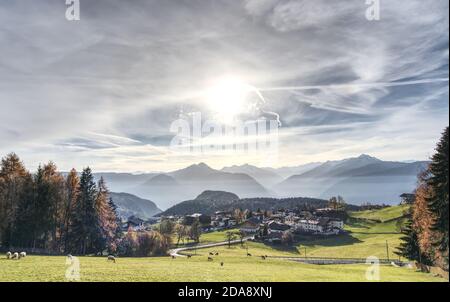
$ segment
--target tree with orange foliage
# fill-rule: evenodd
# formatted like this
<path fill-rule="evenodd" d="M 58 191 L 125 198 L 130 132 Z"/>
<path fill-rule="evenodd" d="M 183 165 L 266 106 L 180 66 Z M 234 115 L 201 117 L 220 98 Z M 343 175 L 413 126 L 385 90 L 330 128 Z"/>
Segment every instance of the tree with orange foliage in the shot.
<path fill-rule="evenodd" d="M 434 217 L 429 208 L 427 200 L 431 189 L 426 182 L 429 176 L 429 172 L 426 171 L 419 175 L 418 186 L 416 190 L 416 198 L 412 210 L 412 224 L 413 228 L 417 234 L 418 244 L 423 255 L 427 259 L 431 262 L 434 262 L 436 255 L 436 250 L 433 244 L 435 240 L 435 233 L 432 228 L 434 221 Z"/>

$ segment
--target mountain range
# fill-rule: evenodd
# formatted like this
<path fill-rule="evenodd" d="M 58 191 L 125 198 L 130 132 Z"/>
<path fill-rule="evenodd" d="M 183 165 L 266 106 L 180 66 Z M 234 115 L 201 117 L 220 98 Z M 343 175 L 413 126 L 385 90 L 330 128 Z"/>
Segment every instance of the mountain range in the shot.
<path fill-rule="evenodd" d="M 426 169 L 428 162 L 423 161 L 408 163 L 383 161 L 367 155 L 362 155 L 355 158 L 351 158 L 339 161 L 330 161 L 300 175 L 295 175 L 288 178 L 279 184 L 275 186 L 274 190 L 282 196 L 296 196 L 301 193 L 304 196 L 313 196 L 319 198 L 329 198 L 330 196 L 341 195 L 350 203 L 360 204 L 364 202 L 393 204 L 399 202 L 399 195 L 412 192 L 416 186 L 417 176 L 420 172 Z"/>
<path fill-rule="evenodd" d="M 399 194 L 412 192 L 415 187 L 418 173 L 426 169 L 428 162 L 424 161 L 408 162 L 402 162 L 384 161 L 364 154 L 358 157 L 320 163 L 314 163 L 292 167 L 274 168 L 262 168 L 250 165 L 232 166 L 217 170 L 210 167 L 204 163 L 195 164 L 182 169 L 166 173 L 131 174 L 127 173 L 96 173 L 95 178 L 104 177 L 111 190 L 117 192 L 127 192 L 153 201 L 162 209 L 167 209 L 185 200 L 193 200 L 201 193 L 205 191 L 221 191 L 232 192 L 244 199 L 260 197 L 270 198 L 307 197 L 323 199 L 328 199 L 332 196 L 341 195 L 348 203 L 359 204 L 366 202 L 393 204 L 399 203 Z"/>

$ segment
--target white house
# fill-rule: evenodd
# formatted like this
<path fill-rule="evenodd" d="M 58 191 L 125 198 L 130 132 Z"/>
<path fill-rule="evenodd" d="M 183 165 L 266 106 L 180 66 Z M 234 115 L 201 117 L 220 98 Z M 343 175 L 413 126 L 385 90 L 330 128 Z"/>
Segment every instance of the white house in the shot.
<path fill-rule="evenodd" d="M 295 229 L 296 231 L 312 233 L 326 235 L 337 235 L 343 229 L 344 225 L 343 221 L 339 219 L 331 218 L 316 218 L 312 219 L 305 219 L 298 221 L 295 225 Z"/>
<path fill-rule="evenodd" d="M 319 219 L 307 219 L 309 220 L 304 219 L 303 220 L 299 220 L 298 222 L 295 226 L 297 230 L 314 233 L 320 233 L 324 232 L 324 224 L 321 224 Z"/>

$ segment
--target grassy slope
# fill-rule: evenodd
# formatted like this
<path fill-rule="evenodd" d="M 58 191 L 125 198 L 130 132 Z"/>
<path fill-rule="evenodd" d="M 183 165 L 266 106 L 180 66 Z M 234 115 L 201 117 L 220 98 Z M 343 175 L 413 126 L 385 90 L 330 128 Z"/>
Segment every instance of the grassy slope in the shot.
<path fill-rule="evenodd" d="M 245 257 L 245 249 L 234 247 L 230 249 L 224 248 L 219 249 L 221 255 L 212 262 L 206 262 L 206 251 L 199 251 L 198 255 L 190 259 L 180 258 L 173 260 L 168 257 L 160 258 L 138 258 L 118 259 L 116 264 L 108 263 L 105 258 L 81 257 L 81 281 L 256 281 L 366 281 L 365 276 L 367 265 L 344 265 L 322 266 L 309 265 L 283 260 L 273 259 L 264 261 L 257 257 Z M 65 273 L 66 269 L 64 257 L 44 257 L 33 256 L 17 261 L 0 260 L 0 281 L 65 281 Z M 410 269 L 381 266 L 381 281 L 445 281 L 427 274 L 419 273 Z M 224 267 L 220 266 L 219 261 L 224 261 Z"/>
<path fill-rule="evenodd" d="M 221 247 L 196 251 L 196 255 L 190 259 L 184 258 L 171 259 L 167 257 L 151 258 L 120 258 L 116 264 L 106 262 L 106 258 L 80 257 L 82 281 L 365 281 L 366 265 L 329 265 L 323 266 L 309 265 L 281 259 L 269 259 L 264 261 L 258 256 L 262 255 L 281 256 L 304 255 L 304 247 L 306 247 L 308 256 L 339 257 L 358 257 L 365 258 L 372 255 L 381 258 L 386 258 L 386 239 L 391 247 L 390 257 L 395 258 L 393 250 L 399 243 L 396 221 L 377 223 L 361 219 L 361 212 L 346 227 L 349 233 L 341 236 L 311 241 L 302 241 L 290 249 L 273 247 L 251 241 L 247 246 L 253 257 L 246 257 L 247 251 L 246 246 Z M 0 259 L 0 281 L 65 281 L 65 257 L 48 257 L 32 256 L 18 261 Z M 381 281 L 445 281 L 444 279 L 436 278 L 429 274 L 420 273 L 410 269 L 381 266 Z M 224 241 L 225 237 L 224 231 L 202 235 L 202 242 L 213 242 Z M 402 212 L 392 208 L 388 213 L 371 213 L 369 217 L 381 216 L 384 221 L 392 219 L 392 211 Z M 221 254 L 211 262 L 206 261 L 209 251 L 217 251 Z M 223 260 L 224 267 L 219 266 Z"/>
<path fill-rule="evenodd" d="M 351 213 L 351 216 L 355 218 L 369 219 L 382 221 L 382 222 L 390 220 L 403 216 L 403 212 L 408 209 L 409 205 L 404 205 L 400 206 L 397 206 L 389 207 L 379 210 L 371 210 Z"/>

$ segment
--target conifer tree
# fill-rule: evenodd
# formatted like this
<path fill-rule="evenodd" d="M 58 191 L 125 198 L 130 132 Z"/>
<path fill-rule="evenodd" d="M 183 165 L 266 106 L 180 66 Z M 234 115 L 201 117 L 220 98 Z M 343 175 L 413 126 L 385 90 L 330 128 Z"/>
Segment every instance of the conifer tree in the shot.
<path fill-rule="evenodd" d="M 68 254 L 70 243 L 71 243 L 72 229 L 74 222 L 76 206 L 77 198 L 78 200 L 80 180 L 77 173 L 75 169 L 72 169 L 68 175 L 66 179 L 65 186 L 66 201 L 65 205 L 64 220 L 63 224 L 64 226 L 64 230 L 62 236 L 64 244 L 64 252 Z"/>
<path fill-rule="evenodd" d="M 402 242 L 395 253 L 398 255 L 414 261 L 422 262 L 422 257 L 419 246 L 417 234 L 413 227 L 413 223 L 411 217 L 411 213 L 407 215 L 408 220 L 402 231 L 403 237 L 401 237 Z"/>
<path fill-rule="evenodd" d="M 95 242 L 97 238 L 97 233 L 99 229 L 98 221 L 96 213 L 95 205 L 97 197 L 97 188 L 90 168 L 88 167 L 83 170 L 80 180 L 80 184 L 79 193 L 77 197 L 74 216 L 73 233 L 73 241 L 75 245 L 73 251 L 83 255 L 90 253 L 96 252 L 95 247 Z"/>
<path fill-rule="evenodd" d="M 429 167 L 430 177 L 427 182 L 431 193 L 428 199 L 427 199 L 430 210 L 435 218 L 432 229 L 439 234 L 433 244 L 439 249 L 446 263 L 446 268 L 448 269 L 449 234 L 449 128 L 447 127 L 444 132 L 441 139 L 436 148 L 436 153 L 432 158 L 432 162 Z"/>

